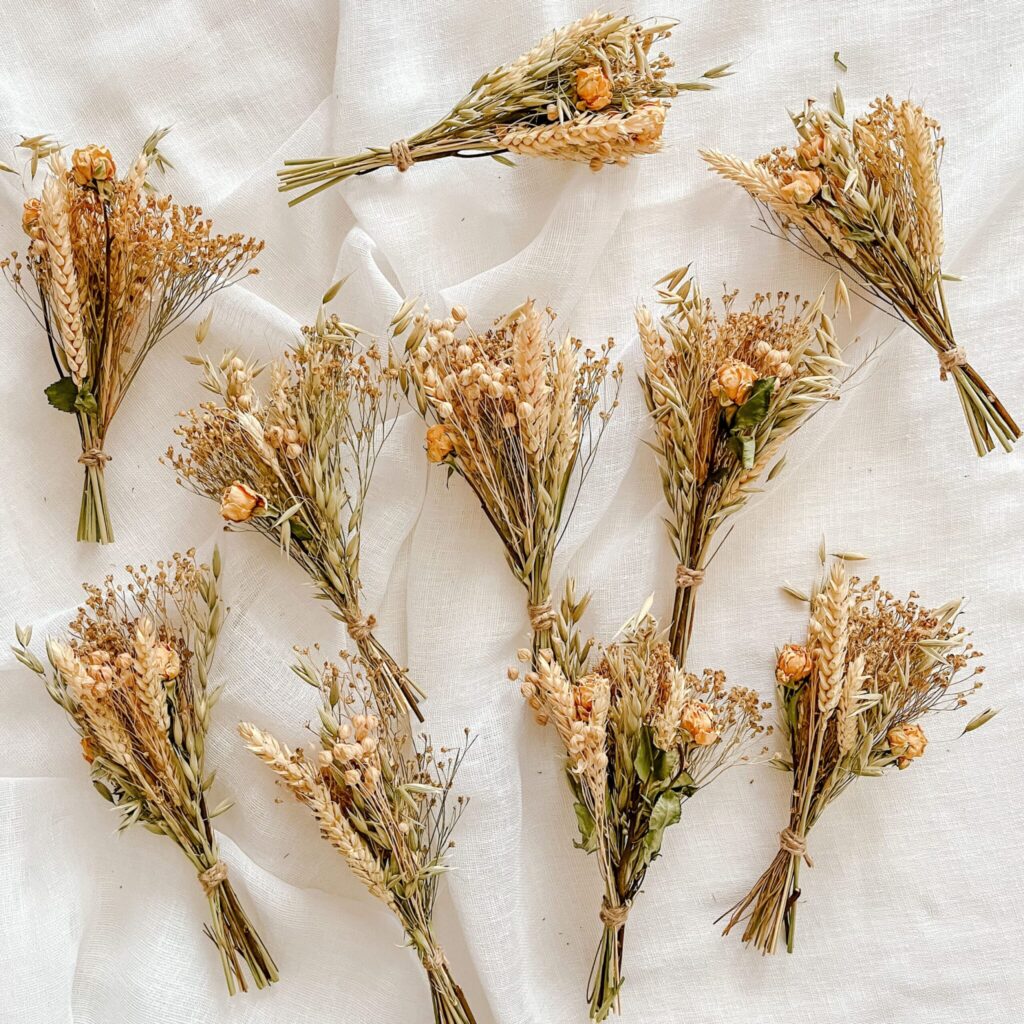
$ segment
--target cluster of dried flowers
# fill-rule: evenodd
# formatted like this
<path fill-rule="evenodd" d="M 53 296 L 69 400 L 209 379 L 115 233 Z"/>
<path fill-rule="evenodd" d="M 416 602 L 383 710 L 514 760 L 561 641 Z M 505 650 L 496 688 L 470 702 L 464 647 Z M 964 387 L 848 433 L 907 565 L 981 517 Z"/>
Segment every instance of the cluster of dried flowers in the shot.
<path fill-rule="evenodd" d="M 674 271 L 658 282 L 660 300 L 670 311 L 656 320 L 646 305 L 639 307 L 636 317 L 645 360 L 642 384 L 655 430 L 655 447 L 669 513 L 666 522 L 678 566 L 670 638 L 673 654 L 684 666 L 693 626 L 696 593 L 713 552 L 710 543 L 723 523 L 742 508 L 766 472 L 769 481 L 783 468 L 785 443 L 822 403 L 836 398 L 841 361 L 832 323 L 823 310 L 823 296 L 810 303 L 784 293 L 756 296 L 747 310 L 734 309 L 736 292 L 723 297 L 724 314 L 718 315 L 685 269 Z"/>
<path fill-rule="evenodd" d="M 781 725 L 789 745 L 788 758 L 776 756 L 776 765 L 794 775 L 793 799 L 789 822 L 779 835 L 779 852 L 747 896 L 732 909 L 726 932 L 746 920 L 743 938 L 764 953 L 774 953 L 781 938 L 793 952 L 801 861 L 813 866 L 807 848 L 808 834 L 828 806 L 856 777 L 880 777 L 891 765 L 903 770 L 924 753 L 928 740 L 918 720 L 929 713 L 961 709 L 980 684 L 981 668 L 972 663 L 982 655 L 972 647 L 967 631 L 956 624 L 962 602 L 952 602 L 935 609 L 923 607 L 913 592 L 903 601 L 881 587 L 876 577 L 868 583 L 848 575 L 842 558 L 831 563 L 812 598 L 807 643 L 785 645 L 778 653 L 776 672 Z M 974 718 L 964 732 L 980 727 L 995 714 L 990 709 Z"/>
<path fill-rule="evenodd" d="M 166 131 L 157 131 L 148 139 L 128 172 L 120 178 L 108 148 L 92 145 L 74 151 L 68 168 L 59 145 L 44 137 L 24 140 L 22 145 L 31 151 L 33 179 L 40 159 L 47 161 L 40 197 L 26 200 L 22 225 L 31 242 L 23 261 L 16 253 L 0 262 L 0 269 L 35 315 L 46 336 L 59 379 L 45 391 L 52 406 L 77 416 L 85 478 L 77 536 L 79 541 L 110 543 L 113 539 L 104 480 L 105 440 L 110 424 L 149 351 L 163 337 L 187 319 L 210 296 L 256 270 L 248 266 L 264 244 L 241 235 L 217 236 L 198 207 L 176 205 L 169 196 L 156 193 L 146 180 L 149 168 L 168 166 L 158 147 Z"/>
<path fill-rule="evenodd" d="M 769 215 L 765 222 L 804 250 L 861 281 L 867 293 L 920 334 L 938 355 L 941 379 L 953 378 L 977 454 L 985 455 L 998 444 L 1008 451 L 1022 432 L 955 340 L 944 293 L 941 261 L 944 239 L 939 160 L 944 143 L 938 123 L 912 102 L 895 103 L 891 97 L 877 98 L 852 127 L 847 123 L 841 94 L 837 90 L 831 110 L 810 101 L 792 118 L 800 141 L 794 148 L 779 147 L 751 163 L 710 150 L 702 155 L 714 171 L 745 188 Z"/>
<path fill-rule="evenodd" d="M 381 707 L 368 678 L 374 667 L 343 655 L 340 662 L 316 667 L 305 651 L 294 671 L 320 693 L 319 746 L 309 754 L 289 749 L 252 724 L 244 723 L 238 728 L 246 744 L 314 814 L 322 835 L 344 858 L 355 876 L 397 916 L 427 975 L 436 1024 L 474 1024 L 473 1015 L 433 932 L 432 919 L 438 884 L 446 870 L 445 855 L 454 842 L 451 836 L 468 799 L 451 794 L 455 776 L 470 744 L 468 729 L 465 743 L 457 749 L 434 748 L 425 734 L 414 744 L 391 710 Z"/>
<path fill-rule="evenodd" d="M 747 760 L 751 741 L 771 729 L 762 725 L 762 705 L 755 690 L 727 686 L 723 672 L 707 670 L 700 676 L 682 671 L 653 619 L 645 610 L 624 626 L 620 638 L 606 647 L 588 668 L 589 643 L 580 644 L 574 630 L 582 609 L 568 597 L 561 617 L 573 626 L 565 643 L 556 636 L 554 649 L 542 651 L 521 686 L 540 724 L 553 724 L 567 752 L 566 776 L 575 797 L 581 849 L 597 855 L 605 890 L 599 916 L 604 928 L 593 966 L 588 994 L 591 1019 L 601 1021 L 619 1006 L 626 919 L 642 887 L 649 865 L 660 853 L 665 829 L 681 820 L 681 803 L 714 780 L 724 769 Z M 521 659 L 531 661 L 531 652 L 523 649 Z"/>
<path fill-rule="evenodd" d="M 146 566 L 126 568 L 130 582 L 125 586 L 108 577 L 102 586 L 85 585 L 87 599 L 63 638 L 46 641 L 50 674 L 30 649 L 31 629 L 17 629 L 17 660 L 44 679 L 49 696 L 64 709 L 79 735 L 95 789 L 122 813 L 121 829 L 138 822 L 151 832 L 173 839 L 192 863 L 209 903 L 211 920 L 206 932 L 218 948 L 229 992 L 247 991 L 245 966 L 258 989 L 277 980 L 277 968 L 228 881 L 226 864 L 220 860 L 211 820 L 231 806 L 229 801 L 209 810 L 206 797 L 215 777 L 205 766 L 206 734 L 221 687 L 209 687 L 214 651 L 225 613 L 218 594 L 219 556 L 215 550 L 212 567 L 197 564 L 192 551 L 157 564 L 153 573 Z"/>
<path fill-rule="evenodd" d="M 668 37 L 677 22 L 643 23 L 625 15 L 596 12 L 551 33 L 524 55 L 481 76 L 466 96 L 438 122 L 404 140 L 346 157 L 288 160 L 279 175 L 281 191 L 303 189 L 292 205 L 350 177 L 392 166 L 404 172 L 415 163 L 449 157 L 491 157 L 508 164 L 505 153 L 587 163 L 595 172 L 606 164 L 625 164 L 634 156 L 658 150 L 669 100 L 683 90 L 708 90 L 714 80 L 728 75 L 729 64 L 710 69 L 695 83 L 670 82 L 666 76 L 674 64 L 665 53 L 649 56 L 652 45 Z"/>
<path fill-rule="evenodd" d="M 204 386 L 219 398 L 183 413 L 184 422 L 177 428 L 182 451 L 167 450 L 166 461 L 177 471 L 180 483 L 220 503 L 221 515 L 229 524 L 252 527 L 281 546 L 310 576 L 355 643 L 380 702 L 398 710 L 407 706 L 417 714 L 422 691 L 374 635 L 375 618 L 362 610 L 359 568 L 363 509 L 378 454 L 390 433 L 398 385 L 398 368 L 363 331 L 321 311 L 315 325 L 303 327 L 300 341 L 269 368 L 269 391 L 262 397 L 254 385 L 261 367 L 229 351 L 216 363 L 204 356 L 197 359 L 204 369 Z"/>

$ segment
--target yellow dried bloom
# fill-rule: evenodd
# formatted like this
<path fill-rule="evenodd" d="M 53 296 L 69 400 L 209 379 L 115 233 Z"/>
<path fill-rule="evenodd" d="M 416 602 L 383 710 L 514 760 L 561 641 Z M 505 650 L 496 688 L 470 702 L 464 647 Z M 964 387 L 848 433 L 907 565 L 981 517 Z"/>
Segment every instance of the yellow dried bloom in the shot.
<path fill-rule="evenodd" d="M 740 359 L 729 358 L 719 367 L 710 385 L 712 393 L 723 406 L 734 405 L 742 405 L 746 400 L 753 385 L 758 378 L 755 368 Z"/>
<path fill-rule="evenodd" d="M 585 68 L 578 69 L 576 73 L 576 88 L 578 97 L 588 109 L 598 111 L 608 106 L 612 101 L 612 84 L 599 66 L 592 66 Z"/>
<path fill-rule="evenodd" d="M 785 200 L 796 205 L 804 205 L 810 203 L 820 190 L 822 185 L 822 179 L 818 172 L 811 170 L 800 170 L 793 173 L 791 180 L 781 186 L 780 193 Z"/>
<path fill-rule="evenodd" d="M 38 234 L 36 227 L 39 221 L 41 209 L 41 204 L 39 198 L 30 198 L 24 202 L 22 221 L 22 226 L 25 233 L 34 238 Z"/>
<path fill-rule="evenodd" d="M 927 745 L 927 738 L 922 728 L 917 724 L 906 723 L 894 727 L 887 733 L 887 740 L 891 753 L 897 757 L 897 767 L 902 770 L 908 766 L 912 760 L 922 756 Z"/>
<path fill-rule="evenodd" d="M 715 742 L 719 736 L 708 704 L 702 701 L 691 701 L 683 706 L 680 722 L 681 729 L 688 737 L 690 741 L 700 746 L 708 746 Z"/>
<path fill-rule="evenodd" d="M 813 665 L 811 655 L 803 645 L 793 644 L 787 644 L 779 652 L 777 660 L 776 678 L 780 684 L 793 684 L 805 679 L 810 675 Z"/>
<path fill-rule="evenodd" d="M 259 511 L 266 506 L 266 501 L 262 496 L 252 491 L 240 482 L 234 481 L 222 494 L 220 510 L 222 518 L 230 522 L 243 523 L 249 520 Z"/>
<path fill-rule="evenodd" d="M 89 145 L 74 151 L 71 162 L 74 179 L 78 185 L 85 186 L 93 182 L 99 182 L 113 179 L 116 173 L 116 166 L 109 149 L 95 145 Z"/>
<path fill-rule="evenodd" d="M 427 457 L 431 463 L 441 463 L 454 449 L 454 445 L 445 426 L 441 424 L 435 424 L 428 428 L 426 433 Z"/>

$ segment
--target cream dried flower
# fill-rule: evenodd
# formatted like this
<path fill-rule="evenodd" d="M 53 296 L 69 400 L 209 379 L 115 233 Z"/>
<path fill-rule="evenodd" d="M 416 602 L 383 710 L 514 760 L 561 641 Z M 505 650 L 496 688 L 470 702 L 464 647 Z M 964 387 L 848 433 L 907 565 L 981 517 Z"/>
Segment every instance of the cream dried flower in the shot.
<path fill-rule="evenodd" d="M 712 393 L 723 406 L 744 404 L 758 376 L 756 369 L 742 360 L 730 358 L 719 367 L 710 385 Z"/>
<path fill-rule="evenodd" d="M 263 497 L 250 489 L 240 482 L 236 481 L 223 491 L 220 506 L 220 513 L 223 519 L 236 523 L 245 523 L 267 506 Z"/>
<path fill-rule="evenodd" d="M 787 644 L 779 651 L 776 667 L 776 678 L 779 683 L 789 685 L 799 682 L 809 677 L 813 667 L 813 662 L 810 654 L 804 645 L 796 644 Z"/>
<path fill-rule="evenodd" d="M 891 752 L 897 759 L 897 765 L 900 770 L 905 769 L 913 760 L 922 756 L 927 745 L 927 738 L 923 730 L 919 725 L 911 723 L 902 723 L 889 730 L 887 734 L 887 741 Z"/>

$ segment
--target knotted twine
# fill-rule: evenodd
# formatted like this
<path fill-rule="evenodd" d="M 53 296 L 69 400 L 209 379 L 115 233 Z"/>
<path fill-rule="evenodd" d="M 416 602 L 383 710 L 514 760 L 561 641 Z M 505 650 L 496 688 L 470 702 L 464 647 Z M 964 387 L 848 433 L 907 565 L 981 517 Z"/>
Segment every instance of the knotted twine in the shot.
<path fill-rule="evenodd" d="M 621 904 L 611 905 L 607 902 L 607 898 L 603 898 L 599 914 L 600 920 L 607 928 L 617 930 L 625 926 L 630 910 L 630 905 L 628 901 Z"/>
<path fill-rule="evenodd" d="M 945 381 L 949 373 L 956 368 L 966 365 L 967 361 L 966 349 L 956 344 L 953 348 L 938 352 L 938 357 L 940 368 L 940 380 Z"/>
<path fill-rule="evenodd" d="M 788 825 L 779 835 L 779 843 L 780 849 L 795 856 L 803 858 L 809 868 L 813 868 L 813 861 L 807 852 L 806 838 L 799 835 Z"/>
<path fill-rule="evenodd" d="M 555 625 L 556 617 L 550 598 L 538 604 L 528 604 L 527 608 L 532 630 L 538 633 L 551 629 Z"/>
<path fill-rule="evenodd" d="M 390 147 L 390 151 L 393 165 L 401 172 L 405 172 L 412 166 L 414 159 L 408 143 L 404 138 L 392 143 Z"/>
<path fill-rule="evenodd" d="M 371 635 L 372 630 L 376 623 L 375 617 L 371 615 L 361 618 L 357 617 L 346 621 L 346 625 L 349 636 L 358 643 L 366 641 Z"/>
<path fill-rule="evenodd" d="M 682 589 L 695 588 L 701 585 L 704 580 L 704 571 L 700 569 L 692 569 L 684 564 L 680 563 L 677 568 L 676 573 L 676 586 Z"/>
<path fill-rule="evenodd" d="M 112 457 L 100 448 L 94 446 L 84 450 L 78 458 L 78 462 L 87 467 L 93 466 L 102 467 L 105 463 L 110 461 Z"/>
<path fill-rule="evenodd" d="M 203 889 L 205 895 L 209 896 L 213 893 L 215 889 L 226 881 L 228 874 L 228 869 L 225 862 L 218 860 L 209 868 L 198 874 L 198 878 Z"/>

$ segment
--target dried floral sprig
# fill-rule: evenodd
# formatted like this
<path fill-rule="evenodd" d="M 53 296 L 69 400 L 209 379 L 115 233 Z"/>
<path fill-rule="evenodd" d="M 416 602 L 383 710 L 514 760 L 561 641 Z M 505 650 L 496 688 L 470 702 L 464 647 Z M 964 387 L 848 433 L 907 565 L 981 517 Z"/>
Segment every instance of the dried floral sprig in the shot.
<path fill-rule="evenodd" d="M 595 171 L 607 164 L 625 164 L 635 155 L 658 151 L 669 99 L 686 90 L 707 90 L 730 73 L 728 63 L 706 71 L 697 82 L 671 82 L 666 78 L 674 63 L 664 52 L 650 57 L 651 45 L 667 38 L 677 22 L 638 22 L 630 16 L 596 12 L 551 33 L 524 55 L 483 75 L 460 102 L 436 124 L 387 147 L 377 147 L 346 157 L 287 160 L 279 173 L 281 191 L 303 189 L 291 206 L 347 178 L 392 166 L 403 172 L 416 163 L 448 157 L 489 157 L 511 164 L 505 153 L 587 163 Z"/>
<path fill-rule="evenodd" d="M 0 262 L 0 269 L 44 329 L 59 379 L 45 390 L 51 406 L 76 416 L 80 430 L 85 478 L 77 536 L 80 541 L 110 543 L 113 539 L 103 469 L 110 458 L 103 446 L 112 420 L 150 350 L 216 292 L 257 271 L 249 265 L 264 244 L 238 234 L 216 236 L 198 206 L 181 207 L 149 188 L 146 178 L 150 166 L 169 167 L 159 148 L 166 130 L 153 133 L 127 173 L 120 178 L 108 149 L 93 144 L 74 151 L 69 169 L 58 145 L 44 136 L 23 140 L 22 147 L 32 152 L 33 174 L 41 153 L 48 160 L 40 197 L 25 201 L 22 225 L 31 242 L 23 263 L 16 253 Z"/>
<path fill-rule="evenodd" d="M 726 932 L 745 921 L 743 939 L 764 953 L 774 953 L 781 939 L 791 953 L 794 946 L 801 863 L 814 866 L 807 848 L 809 832 L 828 806 L 858 777 L 877 777 L 893 766 L 903 770 L 924 753 L 928 740 L 919 722 L 926 714 L 960 709 L 981 685 L 982 668 L 973 663 L 982 655 L 975 650 L 965 629 L 956 625 L 962 602 L 954 601 L 935 609 L 922 606 L 915 592 L 902 601 L 881 587 L 877 578 L 867 582 L 848 576 L 843 559 L 834 560 L 812 596 L 808 637 L 804 644 L 788 644 L 778 652 L 776 670 L 781 724 L 789 745 L 788 756 L 775 755 L 774 764 L 793 775 L 793 800 L 788 824 L 779 835 L 779 852 L 747 896 L 731 909 Z M 995 714 L 988 710 L 969 723 L 965 733 L 982 725 Z"/>
<path fill-rule="evenodd" d="M 674 656 L 684 666 L 693 627 L 696 595 L 713 553 L 711 541 L 726 520 L 742 509 L 765 475 L 771 481 L 784 466 L 786 440 L 824 403 L 838 397 L 838 375 L 843 365 L 831 320 L 823 309 L 823 296 L 810 303 L 790 294 L 756 295 L 748 309 L 735 309 L 736 292 L 723 296 L 723 314 L 717 314 L 685 267 L 659 280 L 659 299 L 670 311 L 656 320 L 648 307 L 640 306 L 636 315 L 645 361 L 642 384 L 655 429 L 655 448 L 669 514 L 666 523 L 677 564 L 670 642 Z"/>
<path fill-rule="evenodd" d="M 727 686 L 723 672 L 707 670 L 700 676 L 684 672 L 675 661 L 654 620 L 645 610 L 635 616 L 588 667 L 590 643 L 580 644 L 575 628 L 583 609 L 569 588 L 560 614 L 568 629 L 556 638 L 554 650 L 543 651 L 523 680 L 522 692 L 541 724 L 553 724 L 567 752 L 566 775 L 574 796 L 580 839 L 575 845 L 597 856 L 605 890 L 599 916 L 604 927 L 592 970 L 588 995 L 591 1019 L 601 1021 L 619 1005 L 625 926 L 630 909 L 641 891 L 648 868 L 661 851 L 665 829 L 681 820 L 681 803 L 712 782 L 724 769 L 749 759 L 750 743 L 772 729 L 761 724 L 763 706 L 754 690 Z M 531 662 L 531 651 L 523 650 L 519 657 Z"/>
<path fill-rule="evenodd" d="M 397 916 L 428 977 L 436 1024 L 473 1024 L 474 1017 L 433 932 L 433 915 L 439 881 L 448 868 L 445 855 L 454 844 L 451 835 L 469 799 L 452 793 L 455 776 L 472 741 L 467 730 L 464 742 L 457 749 L 434 748 L 426 735 L 413 744 L 389 708 L 381 708 L 367 680 L 376 669 L 343 654 L 339 662 L 316 667 L 304 651 L 294 671 L 320 693 L 318 747 L 310 753 L 294 752 L 252 724 L 244 723 L 238 728 L 247 746 L 277 774 L 298 800 L 312 810 L 323 836 L 344 858 L 356 877 Z"/>
<path fill-rule="evenodd" d="M 861 282 L 867 299 L 881 304 L 923 337 L 938 355 L 941 379 L 953 378 L 977 454 L 986 455 L 997 443 L 1009 452 L 1022 431 L 969 361 L 954 337 L 946 301 L 941 260 L 943 249 L 943 216 L 938 164 L 944 144 L 939 124 L 911 101 L 896 102 L 890 97 L 874 99 L 867 113 L 848 125 L 841 93 L 836 89 L 831 110 L 811 101 L 792 118 L 800 141 L 794 148 L 780 147 L 750 163 L 712 150 L 702 153 L 712 170 L 745 188 L 762 208 L 767 229 L 795 242 L 798 247 Z"/>
<path fill-rule="evenodd" d="M 221 516 L 231 525 L 253 527 L 285 550 L 318 586 L 320 598 L 331 604 L 333 617 L 344 623 L 365 664 L 372 667 L 370 678 L 380 701 L 399 709 L 408 706 L 417 716 L 422 691 L 373 634 L 377 619 L 362 610 L 360 574 L 361 530 L 364 505 L 379 452 L 391 432 L 398 388 L 398 369 L 370 336 L 322 309 L 315 325 L 304 327 L 299 342 L 269 368 L 270 385 L 265 397 L 258 394 L 253 381 L 263 368 L 229 351 L 216 363 L 204 355 L 194 359 L 204 370 L 204 386 L 220 399 L 182 413 L 184 422 L 176 429 L 182 451 L 169 448 L 164 461 L 177 471 L 180 484 L 220 503 Z"/>
<path fill-rule="evenodd" d="M 205 930 L 218 949 L 229 993 L 248 990 L 245 967 L 258 989 L 278 980 L 277 967 L 238 900 L 219 852 L 211 820 L 231 807 L 228 800 L 209 810 L 206 797 L 216 774 L 205 765 L 206 737 L 221 686 L 210 687 L 213 656 L 226 613 L 218 592 L 220 560 L 215 548 L 211 567 L 196 564 L 193 550 L 150 568 L 128 566 L 126 586 L 108 575 L 102 586 L 85 585 L 87 599 L 63 638 L 50 638 L 46 645 L 50 673 L 29 648 L 32 630 L 18 628 L 15 657 L 43 679 L 50 697 L 65 710 L 81 739 L 95 789 L 122 813 L 121 830 L 137 822 L 151 832 L 173 839 L 192 863 L 209 904 L 211 922 Z"/>
<path fill-rule="evenodd" d="M 457 306 L 445 320 L 430 320 L 428 308 L 415 314 L 409 302 L 399 310 L 391 326 L 396 337 L 405 334 L 409 376 L 418 409 L 429 425 L 426 438 L 428 459 L 458 473 L 469 484 L 503 544 L 509 566 L 525 589 L 535 652 L 551 647 L 551 632 L 557 617 L 552 601 L 550 576 L 555 551 L 612 411 L 617 405 L 623 367 L 611 363 L 612 338 L 595 350 L 569 335 L 557 339 L 551 329 L 554 313 L 539 311 L 530 299 L 481 333 L 469 327 L 466 310 Z"/>

